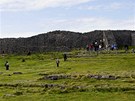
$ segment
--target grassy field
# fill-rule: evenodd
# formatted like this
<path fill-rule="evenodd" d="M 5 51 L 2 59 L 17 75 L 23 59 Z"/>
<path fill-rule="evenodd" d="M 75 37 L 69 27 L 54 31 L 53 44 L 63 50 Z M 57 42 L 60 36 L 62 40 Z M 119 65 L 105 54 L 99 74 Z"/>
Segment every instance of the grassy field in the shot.
<path fill-rule="evenodd" d="M 32 56 L 18 55 L 8 55 L 0 56 L 0 101 L 57 101 L 94 101 L 92 100 L 99 101 L 135 101 L 135 54 L 129 53 L 127 54 L 122 52 L 115 54 L 115 52 L 98 54 L 99 55 L 82 52 L 72 51 L 74 52 L 70 52 L 70 58 L 64 62 L 62 57 L 62 53 L 58 52 L 53 53 L 35 54 L 30 55 Z M 4 65 L 5 61 L 8 61 L 10 65 L 10 70 L 6 71 Z M 55 58 L 60 58 L 60 67 L 56 67 Z M 22 62 L 22 59 L 25 59 L 25 62 Z"/>

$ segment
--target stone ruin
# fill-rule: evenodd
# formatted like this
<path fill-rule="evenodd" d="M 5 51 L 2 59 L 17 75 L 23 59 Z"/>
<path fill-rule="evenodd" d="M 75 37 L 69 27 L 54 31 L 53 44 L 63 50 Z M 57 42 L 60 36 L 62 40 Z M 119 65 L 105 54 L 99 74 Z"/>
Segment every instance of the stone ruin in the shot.
<path fill-rule="evenodd" d="M 115 44 L 115 43 L 119 46 L 129 45 L 130 46 L 135 46 L 135 31 L 123 30 L 105 30 L 107 31 L 101 30 L 97 30 L 95 31 L 84 33 L 75 32 L 65 31 L 56 31 L 45 33 L 39 35 L 26 38 L 0 38 L 0 53 L 9 54 L 22 54 L 30 52 L 37 53 L 47 52 L 54 51 L 70 51 L 73 49 L 78 49 L 85 48 L 87 44 L 93 43 L 96 39 L 97 41 L 104 40 L 105 45 L 111 44 Z"/>

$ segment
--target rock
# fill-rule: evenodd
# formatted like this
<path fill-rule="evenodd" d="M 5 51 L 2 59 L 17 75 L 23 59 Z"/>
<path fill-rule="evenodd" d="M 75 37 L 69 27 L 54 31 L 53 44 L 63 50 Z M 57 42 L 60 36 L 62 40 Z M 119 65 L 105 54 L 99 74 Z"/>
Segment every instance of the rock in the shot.
<path fill-rule="evenodd" d="M 90 78 L 99 79 L 103 76 L 99 75 L 88 75 L 87 77 Z"/>
<path fill-rule="evenodd" d="M 111 80 L 115 80 L 117 77 L 110 75 L 109 76 L 110 81 Z"/>
<path fill-rule="evenodd" d="M 117 78 L 115 76 L 109 75 L 104 75 L 100 78 L 102 79 L 115 80 Z"/>
<path fill-rule="evenodd" d="M 51 75 L 43 77 L 46 79 L 53 80 L 58 80 L 58 76 L 56 75 Z"/>
<path fill-rule="evenodd" d="M 22 72 L 13 72 L 13 74 L 22 74 Z"/>
<path fill-rule="evenodd" d="M 71 75 L 59 75 L 59 79 L 66 79 L 71 78 Z"/>
<path fill-rule="evenodd" d="M 101 79 L 102 79 L 115 80 L 117 77 L 110 75 L 89 75 L 91 74 L 87 75 L 87 79 L 88 78 Z"/>
<path fill-rule="evenodd" d="M 65 79 L 71 78 L 71 75 L 45 75 L 44 77 L 39 79 L 40 80 L 47 80 L 45 79 L 49 80 L 52 80 Z"/>
<path fill-rule="evenodd" d="M 103 79 L 109 79 L 109 76 L 107 75 L 108 76 L 104 75 L 100 78 Z"/>
<path fill-rule="evenodd" d="M 49 79 L 54 80 L 58 80 L 58 76 L 53 76 Z"/>

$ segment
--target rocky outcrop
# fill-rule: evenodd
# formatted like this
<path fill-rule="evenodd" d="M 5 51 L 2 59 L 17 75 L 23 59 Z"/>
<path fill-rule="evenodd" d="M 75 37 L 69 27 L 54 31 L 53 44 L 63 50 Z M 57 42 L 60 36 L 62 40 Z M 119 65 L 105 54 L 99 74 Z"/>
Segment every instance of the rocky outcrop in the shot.
<path fill-rule="evenodd" d="M 132 33 L 131 36 L 132 40 L 132 44 L 130 45 L 135 46 L 135 33 Z"/>
<path fill-rule="evenodd" d="M 114 44 L 118 44 L 116 42 L 116 38 L 115 38 L 113 33 L 111 32 L 113 31 L 108 31 L 104 32 L 103 30 L 103 38 L 106 49 L 109 45 Z"/>
<path fill-rule="evenodd" d="M 116 42 L 118 45 L 119 46 L 127 45 L 131 46 L 132 44 L 132 37 L 131 39 L 132 33 L 135 31 L 128 31 L 124 30 L 122 31 L 112 31 L 112 32 L 114 35 Z"/>
<path fill-rule="evenodd" d="M 35 52 L 35 53 L 37 52 L 39 53 L 51 51 L 69 51 L 76 48 L 85 48 L 87 44 L 94 42 L 95 40 L 99 41 L 100 40 L 104 40 L 102 39 L 106 38 L 106 42 L 103 44 L 108 44 L 106 43 L 112 44 L 116 43 L 118 46 L 129 45 L 135 45 L 135 31 L 129 31 L 125 30 L 121 31 L 110 31 L 112 30 L 106 31 L 99 31 L 98 30 L 94 31 L 85 33 L 79 33 L 67 31 L 56 31 L 45 33 L 39 35 L 26 38 L 6 38 L 0 39 L 0 53 L 7 53 L 11 54 L 15 53 L 22 54 L 22 53 Z"/>

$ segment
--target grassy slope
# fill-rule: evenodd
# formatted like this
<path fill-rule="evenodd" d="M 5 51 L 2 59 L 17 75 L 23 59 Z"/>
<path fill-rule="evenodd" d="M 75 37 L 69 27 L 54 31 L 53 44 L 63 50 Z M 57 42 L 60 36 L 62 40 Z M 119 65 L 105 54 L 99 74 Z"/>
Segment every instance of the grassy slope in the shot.
<path fill-rule="evenodd" d="M 60 66 L 61 67 L 57 68 L 55 62 L 52 58 L 57 56 L 61 58 L 61 53 L 54 53 L 52 54 L 38 54 L 30 56 L 5 56 L 0 58 L 0 72 L 3 72 L 3 74 L 0 74 L 0 100 L 7 101 L 5 100 L 12 101 L 23 101 L 31 99 L 33 101 L 86 101 L 90 101 L 94 100 L 99 101 L 103 100 L 110 101 L 134 101 L 135 99 L 135 89 L 134 91 L 135 85 L 135 54 L 101 54 L 98 56 L 85 57 L 77 58 L 68 58 L 68 61 L 64 62 L 63 59 L 60 59 Z M 77 78 L 69 79 L 62 79 L 54 81 L 52 80 L 38 80 L 44 76 L 38 74 L 50 74 L 48 75 L 57 74 L 67 74 L 79 76 Z M 103 80 L 89 79 L 84 77 L 89 74 L 111 75 L 120 76 L 121 78 L 114 80 Z M 63 89 L 62 89 L 55 87 L 47 89 L 43 87 L 40 86 L 46 84 L 58 84 L 67 86 L 67 88 Z M 8 60 L 10 64 L 10 70 L 6 71 L 4 67 L 4 63 L 7 59 Z M 18 71 L 24 73 L 19 75 L 16 75 L 12 73 L 16 71 Z M 75 86 L 80 86 L 85 87 L 82 89 L 76 89 L 72 88 Z M 22 58 L 25 58 L 26 62 L 22 62 Z M 81 75 L 85 75 L 82 78 Z M 17 84 L 20 86 L 15 86 Z"/>

